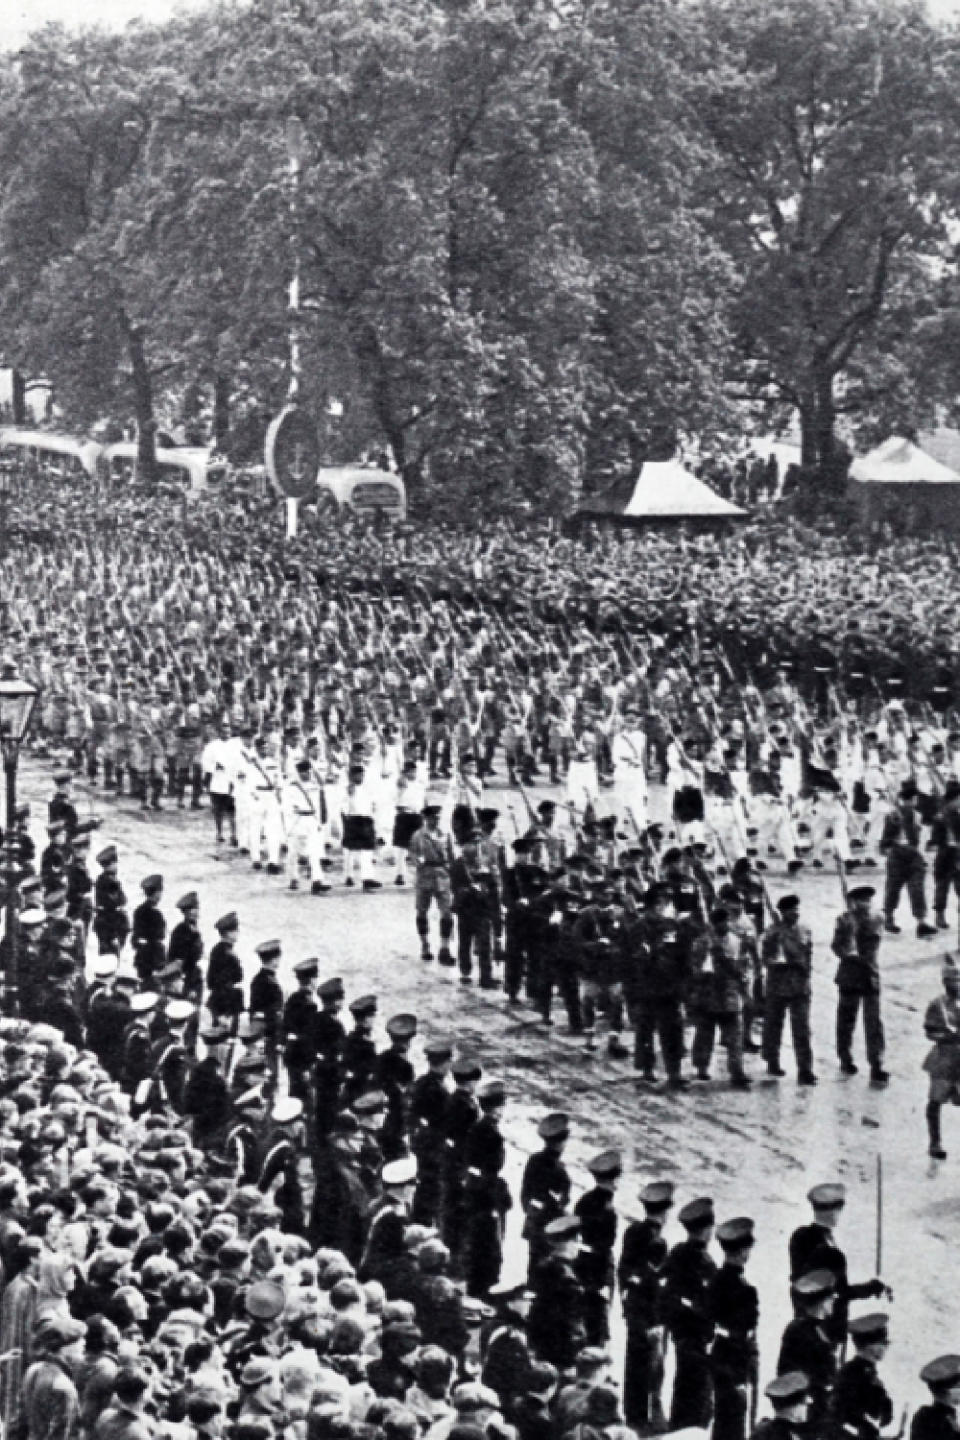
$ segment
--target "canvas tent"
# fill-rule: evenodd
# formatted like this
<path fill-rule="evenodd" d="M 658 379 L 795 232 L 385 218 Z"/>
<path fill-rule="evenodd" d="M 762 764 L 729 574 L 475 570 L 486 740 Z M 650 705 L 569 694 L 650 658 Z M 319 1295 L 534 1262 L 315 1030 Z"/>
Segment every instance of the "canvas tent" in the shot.
<path fill-rule="evenodd" d="M 875 522 L 885 520 L 896 524 L 901 531 L 911 532 L 944 527 L 960 532 L 960 473 L 929 454 L 919 446 L 904 437 L 894 436 L 866 455 L 855 460 L 850 469 L 851 489 L 864 519 Z"/>
<path fill-rule="evenodd" d="M 746 519 L 746 512 L 719 496 L 675 459 L 656 462 L 645 462 L 636 481 L 626 489 L 616 482 L 606 490 L 588 497 L 578 514 L 579 519 L 605 521 L 633 526 L 646 524 L 690 522 L 699 526 Z"/>

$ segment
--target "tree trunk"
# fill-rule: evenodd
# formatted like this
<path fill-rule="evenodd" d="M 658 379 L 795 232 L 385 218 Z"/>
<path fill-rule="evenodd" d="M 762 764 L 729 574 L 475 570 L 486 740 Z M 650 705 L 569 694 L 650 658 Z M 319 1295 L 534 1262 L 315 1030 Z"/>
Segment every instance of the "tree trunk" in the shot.
<path fill-rule="evenodd" d="M 26 385 L 24 376 L 19 369 L 13 368 L 11 382 L 12 388 L 12 412 L 14 425 L 22 427 L 27 424 L 27 416 L 25 395 Z"/>
<path fill-rule="evenodd" d="M 157 478 L 156 451 L 156 421 L 154 416 L 152 382 L 145 351 L 142 328 L 131 323 L 125 315 L 123 320 L 131 366 L 134 394 L 134 403 L 138 434 L 137 449 L 137 476 L 140 484 L 155 485 Z"/>
<path fill-rule="evenodd" d="M 218 451 L 223 451 L 227 445 L 230 429 L 230 392 L 228 376 L 219 372 L 215 375 L 214 384 L 213 411 L 213 426 L 214 442 Z"/>
<path fill-rule="evenodd" d="M 837 455 L 834 379 L 833 374 L 820 374 L 814 378 L 799 407 L 801 434 L 801 464 L 804 470 L 815 472 L 821 480 L 829 480 L 834 472 Z"/>

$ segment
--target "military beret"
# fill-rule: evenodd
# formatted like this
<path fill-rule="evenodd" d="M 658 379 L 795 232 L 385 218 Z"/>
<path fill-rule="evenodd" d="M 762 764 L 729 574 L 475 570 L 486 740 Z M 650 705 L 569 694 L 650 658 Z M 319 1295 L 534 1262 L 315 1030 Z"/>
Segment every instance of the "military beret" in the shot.
<path fill-rule="evenodd" d="M 278 1361 L 267 1357 L 257 1356 L 246 1362 L 241 1374 L 241 1384 L 247 1388 L 257 1388 L 279 1374 Z"/>
<path fill-rule="evenodd" d="M 738 1249 L 755 1243 L 754 1228 L 754 1221 L 747 1217 L 737 1217 L 721 1224 L 716 1231 L 717 1240 L 723 1249 Z"/>
<path fill-rule="evenodd" d="M 841 1182 L 820 1184 L 808 1190 L 807 1198 L 810 1204 L 816 1209 L 832 1209 L 845 1204 L 846 1196 L 845 1186 Z"/>
<path fill-rule="evenodd" d="M 929 1361 L 920 1371 L 920 1379 L 934 1390 L 955 1385 L 960 1379 L 960 1355 L 946 1354 Z"/>
<path fill-rule="evenodd" d="M 587 1170 L 597 1179 L 611 1179 L 622 1175 L 622 1158 L 619 1151 L 611 1149 L 603 1152 L 591 1158 L 587 1163 Z"/>
<path fill-rule="evenodd" d="M 548 1141 L 566 1138 L 570 1132 L 570 1118 L 565 1112 L 553 1112 L 542 1119 L 537 1128 L 537 1132 L 541 1139 Z"/>
<path fill-rule="evenodd" d="M 334 977 L 323 982 L 318 988 L 318 994 L 321 999 L 341 999 L 345 998 L 345 989 L 343 981 L 340 977 Z"/>
<path fill-rule="evenodd" d="M 887 1338 L 889 1323 L 889 1316 L 883 1312 L 873 1312 L 853 1318 L 848 1321 L 848 1331 L 853 1338 L 860 1343 L 868 1343 Z"/>
<path fill-rule="evenodd" d="M 764 1393 L 775 1408 L 796 1403 L 809 1393 L 809 1381 L 805 1373 L 795 1371 L 779 1375 L 766 1386 Z"/>
<path fill-rule="evenodd" d="M 700 1197 L 689 1202 L 680 1209 L 678 1216 L 681 1223 L 688 1228 L 697 1228 L 707 1225 L 713 1225 L 715 1217 L 712 1198 Z"/>
<path fill-rule="evenodd" d="M 239 920 L 237 912 L 231 911 L 219 918 L 215 923 L 215 929 L 221 934 L 233 931 L 237 929 L 239 925 Z M 261 948 L 258 946 L 258 953 L 261 953 Z"/>

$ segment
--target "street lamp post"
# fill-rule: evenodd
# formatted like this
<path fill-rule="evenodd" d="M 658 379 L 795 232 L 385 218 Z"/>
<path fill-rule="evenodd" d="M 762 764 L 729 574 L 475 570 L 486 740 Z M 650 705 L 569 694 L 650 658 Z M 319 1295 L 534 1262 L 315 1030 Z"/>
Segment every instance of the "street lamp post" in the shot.
<path fill-rule="evenodd" d="M 20 677 L 12 664 L 5 663 L 0 674 L 0 746 L 5 782 L 5 835 L 7 891 L 5 902 L 5 930 L 6 966 L 3 1009 L 7 1015 L 19 1015 L 18 887 L 20 870 L 15 838 L 17 769 L 21 748 L 29 729 L 38 692 L 34 686 Z"/>

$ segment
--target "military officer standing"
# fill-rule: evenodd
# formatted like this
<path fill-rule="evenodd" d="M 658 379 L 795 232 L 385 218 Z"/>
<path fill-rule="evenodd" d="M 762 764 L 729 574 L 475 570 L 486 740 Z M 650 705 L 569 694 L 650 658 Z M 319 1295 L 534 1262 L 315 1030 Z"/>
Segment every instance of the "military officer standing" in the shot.
<path fill-rule="evenodd" d="M 841 1367 L 835 1384 L 832 1406 L 833 1417 L 843 1433 L 859 1440 L 880 1440 L 882 1430 L 893 1422 L 893 1407 L 890 1397 L 878 1373 L 878 1364 L 886 1354 L 889 1343 L 888 1329 L 889 1317 L 881 1311 L 856 1317 L 849 1322 L 848 1328 L 855 1350 L 854 1356 Z"/>
<path fill-rule="evenodd" d="M 118 853 L 115 846 L 109 845 L 99 852 L 96 858 L 101 870 L 94 884 L 94 914 L 93 929 L 97 937 L 100 954 L 120 954 L 131 929 L 130 919 L 126 908 L 127 900 L 118 876 Z"/>
<path fill-rule="evenodd" d="M 166 957 L 165 943 L 167 930 L 165 918 L 159 908 L 160 899 L 163 889 L 163 878 L 159 874 L 146 877 L 140 884 L 145 898 L 136 908 L 133 915 L 132 940 L 135 967 L 143 985 L 148 987 L 151 983 L 155 972 L 163 967 Z"/>
<path fill-rule="evenodd" d="M 204 944 L 199 928 L 199 898 L 196 891 L 190 891 L 178 900 L 176 908 L 180 910 L 183 919 L 172 929 L 167 952 L 167 964 L 179 966 L 178 978 L 182 981 L 183 993 L 199 1004 L 203 986 L 202 963 L 204 952 Z"/>
<path fill-rule="evenodd" d="M 947 955 L 941 968 L 942 993 L 927 1005 L 924 1021 L 924 1034 L 933 1044 L 922 1065 L 930 1080 L 926 1114 L 930 1156 L 936 1159 L 946 1159 L 941 1130 L 941 1115 L 943 1104 L 956 1101 L 960 1095 L 960 973 L 952 957 Z"/>
<path fill-rule="evenodd" d="M 507 1096 L 503 1082 L 493 1080 L 482 1086 L 478 1094 L 481 1115 L 466 1135 L 463 1154 L 465 1171 L 463 1201 L 465 1222 L 464 1265 L 467 1293 L 481 1300 L 500 1277 L 505 1219 L 512 1204 L 509 1188 L 502 1176 L 507 1151 L 498 1125 Z"/>
<path fill-rule="evenodd" d="M 626 1326 L 626 1341 L 623 1390 L 625 1420 L 635 1430 L 649 1426 L 659 1430 L 666 1428 L 662 1405 L 665 1362 L 665 1335 L 662 1296 L 663 1274 L 669 1248 L 663 1234 L 668 1213 L 673 1204 L 674 1186 L 670 1181 L 657 1181 L 639 1191 L 646 1218 L 630 1223 L 624 1234 L 617 1276 Z"/>
<path fill-rule="evenodd" d="M 604 1346 L 610 1335 L 608 1311 L 615 1278 L 614 1256 L 618 1227 L 618 1219 L 613 1198 L 623 1169 L 620 1152 L 609 1150 L 593 1157 L 586 1164 L 595 1184 L 581 1196 L 573 1209 L 580 1221 L 580 1251 L 574 1268 L 584 1292 L 584 1317 L 587 1345 Z"/>
<path fill-rule="evenodd" d="M 846 1201 L 845 1187 L 840 1182 L 816 1185 L 807 1193 L 813 1212 L 812 1222 L 795 1230 L 789 1241 L 791 1279 L 795 1290 L 799 1280 L 812 1271 L 830 1273 L 834 1282 L 831 1288 L 832 1301 L 824 1329 L 838 1349 L 846 1342 L 849 1301 L 854 1299 L 875 1298 L 887 1294 L 887 1287 L 878 1279 L 851 1284 L 848 1278 L 846 1255 L 836 1242 L 835 1232 Z"/>
<path fill-rule="evenodd" d="M 673 1247 L 665 1263 L 663 1293 L 664 1314 L 674 1346 L 676 1363 L 669 1428 L 676 1430 L 689 1426 L 708 1427 L 713 1413 L 713 1386 L 709 1353 L 714 1330 L 709 1297 L 718 1267 L 709 1252 L 715 1220 L 712 1200 L 704 1197 L 691 1201 L 680 1210 L 678 1218 L 687 1232 L 687 1238 Z"/>
<path fill-rule="evenodd" d="M 717 1238 L 725 1258 L 709 1289 L 709 1309 L 715 1326 L 711 1357 L 715 1403 L 713 1440 L 746 1440 L 750 1407 L 750 1389 L 758 1384 L 758 1353 L 759 1297 L 756 1288 L 746 1280 L 744 1273 L 754 1242 L 753 1221 L 746 1217 L 739 1217 L 718 1227 Z"/>
<path fill-rule="evenodd" d="M 837 1369 L 837 1353 L 831 1319 L 836 1289 L 835 1273 L 827 1269 L 815 1269 L 804 1274 L 793 1283 L 793 1294 L 797 1315 L 788 1324 L 783 1334 L 777 1367 L 780 1374 L 800 1372 L 808 1378 L 810 1389 L 810 1427 L 821 1427 L 826 1421 L 829 1413 Z"/>
<path fill-rule="evenodd" d="M 412 1149 L 418 1164 L 418 1184 L 413 1206 L 412 1218 L 416 1223 L 437 1226 L 443 1209 L 446 1162 L 446 1121 L 452 1096 L 448 1084 L 449 1068 L 453 1053 L 451 1041 L 441 1038 L 433 1038 L 424 1043 L 424 1051 L 429 1065 L 426 1073 L 416 1079 L 411 1090 L 409 1112 Z"/>
<path fill-rule="evenodd" d="M 778 1376 L 766 1386 L 764 1393 L 769 1400 L 774 1413 L 772 1417 L 764 1419 L 754 1431 L 751 1440 L 803 1440 L 809 1433 L 807 1421 L 809 1412 L 810 1388 L 807 1376 L 801 1372 L 790 1372 Z"/>
<path fill-rule="evenodd" d="M 920 1378 L 930 1389 L 931 1403 L 918 1409 L 913 1416 L 910 1431 L 910 1440 L 955 1440 L 960 1431 L 958 1412 L 960 1408 L 960 1355 L 945 1354 L 927 1363 L 920 1372 Z"/>
<path fill-rule="evenodd" d="M 546 1116 L 538 1125 L 538 1133 L 544 1147 L 530 1156 L 525 1165 L 520 1192 L 520 1204 L 524 1214 L 523 1237 L 528 1243 L 528 1275 L 531 1280 L 540 1261 L 546 1258 L 550 1248 L 543 1236 L 546 1226 L 566 1212 L 570 1199 L 571 1181 L 562 1157 L 570 1131 L 569 1115 L 557 1111 Z"/>
<path fill-rule="evenodd" d="M 220 937 L 209 953 L 206 977 L 209 1011 L 215 1022 L 224 1021 L 229 1024 L 231 1034 L 236 1034 L 240 1015 L 243 1009 L 243 968 L 236 949 L 239 927 L 239 917 L 234 910 L 220 917 L 214 924 Z M 251 1015 L 253 1007 L 251 990 Z"/>
<path fill-rule="evenodd" d="M 429 937 L 429 913 L 432 902 L 436 904 L 440 916 L 439 923 L 440 945 L 438 958 L 441 964 L 452 966 L 455 962 L 450 951 L 450 941 L 453 931 L 451 868 L 454 858 L 450 840 L 441 833 L 439 822 L 442 807 L 431 803 L 422 810 L 424 825 L 412 836 L 408 853 L 415 868 L 416 929 L 421 941 L 421 956 L 426 962 L 433 958 Z"/>

